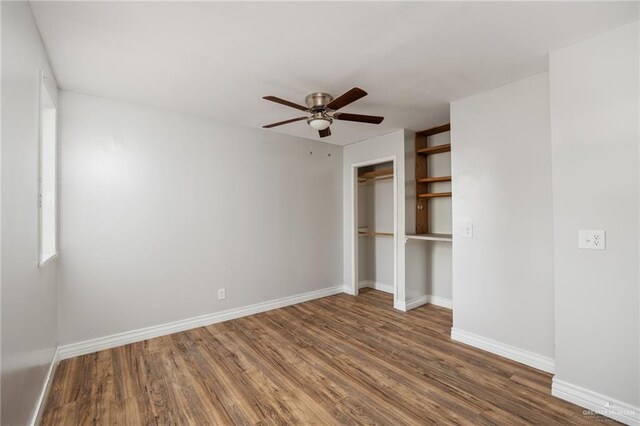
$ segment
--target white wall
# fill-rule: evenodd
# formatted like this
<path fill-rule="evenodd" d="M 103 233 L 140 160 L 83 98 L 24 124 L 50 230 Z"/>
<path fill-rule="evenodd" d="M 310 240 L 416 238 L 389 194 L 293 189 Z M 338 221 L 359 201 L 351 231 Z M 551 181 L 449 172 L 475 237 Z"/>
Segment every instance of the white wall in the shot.
<path fill-rule="evenodd" d="M 551 159 L 549 116 L 548 73 L 543 73 L 452 103 L 451 108 L 452 137 L 453 213 L 453 291 L 454 329 L 517 348 L 552 364 L 554 349 Z M 464 223 L 473 224 L 473 238 L 463 238 L 459 230 Z"/>
<path fill-rule="evenodd" d="M 357 231 L 354 227 L 353 215 L 355 204 L 355 172 L 352 165 L 359 164 L 395 156 L 395 181 L 398 200 L 394 200 L 397 217 L 397 234 L 395 240 L 398 265 L 404 265 L 405 196 L 404 169 L 404 129 L 393 132 L 360 142 L 345 146 L 343 153 L 343 226 L 344 230 L 343 237 L 343 283 L 347 292 L 355 292 L 351 285 L 358 282 L 357 267 L 354 272 L 352 263 L 354 254 L 358 244 Z M 404 280 L 404 268 L 396 267 L 398 286 L 396 300 L 400 303 L 397 307 L 403 309 L 405 303 Z"/>
<path fill-rule="evenodd" d="M 340 147 L 259 130 L 221 124 L 209 120 L 126 103 L 60 91 L 61 140 L 61 246 L 63 254 L 60 270 L 60 334 L 63 345 L 334 286 L 342 284 L 342 199 L 342 156 Z M 226 288 L 226 300 L 217 301 L 217 288 Z"/>
<path fill-rule="evenodd" d="M 2 2 L 2 28 L 1 32 L 2 46 L 2 188 L 1 201 L 2 205 L 1 340 L 2 424 L 17 425 L 27 424 L 32 417 L 57 345 L 56 306 L 56 261 L 39 268 L 38 229 L 38 169 L 40 74 L 42 69 L 48 74 L 52 96 L 56 97 L 56 82 L 51 72 L 28 2 Z"/>
<path fill-rule="evenodd" d="M 553 166 L 556 369 L 554 391 L 559 380 L 606 396 L 615 405 L 614 399 L 640 408 L 639 333 L 640 314 L 639 291 L 640 280 L 639 223 L 639 163 L 639 30 L 636 22 L 551 53 L 550 58 L 551 120 Z M 577 248 L 578 229 L 606 229 L 606 251 L 594 251 Z M 635 418 L 640 422 L 640 412 Z"/>

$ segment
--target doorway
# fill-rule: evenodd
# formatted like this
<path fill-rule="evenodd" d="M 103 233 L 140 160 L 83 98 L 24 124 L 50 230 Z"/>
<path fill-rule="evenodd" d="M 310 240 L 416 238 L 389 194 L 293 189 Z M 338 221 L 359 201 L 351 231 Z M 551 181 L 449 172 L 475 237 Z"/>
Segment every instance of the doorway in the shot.
<path fill-rule="evenodd" d="M 353 211 L 354 237 L 352 294 L 357 295 L 360 288 L 371 288 L 393 294 L 394 306 L 396 306 L 398 298 L 398 272 L 397 249 L 398 236 L 397 223 L 397 163 L 395 157 L 389 157 L 352 165 L 353 189 Z"/>

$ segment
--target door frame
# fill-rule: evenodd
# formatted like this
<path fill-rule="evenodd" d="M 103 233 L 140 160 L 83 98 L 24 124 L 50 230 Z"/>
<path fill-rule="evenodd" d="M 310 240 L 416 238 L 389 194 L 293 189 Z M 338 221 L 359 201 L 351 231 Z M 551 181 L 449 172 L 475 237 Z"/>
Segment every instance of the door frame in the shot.
<path fill-rule="evenodd" d="M 394 307 L 399 306 L 398 291 L 399 280 L 398 257 L 398 242 L 400 237 L 398 227 L 398 206 L 400 201 L 398 198 L 399 194 L 398 187 L 398 160 L 397 155 L 393 155 L 351 164 L 350 168 L 351 192 L 351 222 L 353 231 L 350 257 L 351 269 L 351 283 L 350 294 L 357 296 L 359 291 L 358 256 L 358 246 L 359 242 L 358 227 L 358 180 L 357 178 L 358 168 L 388 162 L 392 162 L 393 166 L 393 232 L 393 252 L 394 274 L 393 293 Z"/>

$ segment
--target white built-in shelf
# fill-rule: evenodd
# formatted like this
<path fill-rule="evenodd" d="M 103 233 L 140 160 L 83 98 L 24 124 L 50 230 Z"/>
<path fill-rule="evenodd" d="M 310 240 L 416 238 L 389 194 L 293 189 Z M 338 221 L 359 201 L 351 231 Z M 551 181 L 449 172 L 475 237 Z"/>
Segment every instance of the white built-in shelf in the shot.
<path fill-rule="evenodd" d="M 417 234 L 419 235 L 406 234 L 405 237 L 409 239 L 425 240 L 430 241 L 441 241 L 452 242 L 452 235 L 450 234 Z"/>

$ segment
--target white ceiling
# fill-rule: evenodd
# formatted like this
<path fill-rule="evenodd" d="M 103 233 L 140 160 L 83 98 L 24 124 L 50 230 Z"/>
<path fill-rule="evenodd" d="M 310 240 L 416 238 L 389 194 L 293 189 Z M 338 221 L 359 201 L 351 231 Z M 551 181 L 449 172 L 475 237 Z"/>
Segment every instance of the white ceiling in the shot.
<path fill-rule="evenodd" d="M 32 2 L 32 8 L 59 83 L 63 89 L 146 104 L 211 117 L 217 120 L 255 127 L 300 116 L 300 111 L 260 99 L 271 94 L 303 105 L 305 94 L 321 90 L 336 96 L 357 85 L 370 94 L 343 111 L 386 116 L 381 126 L 336 121 L 332 127 L 333 135 L 323 140 L 342 145 L 401 128 L 418 130 L 445 123 L 449 115 L 449 102 L 547 69 L 547 52 L 639 18 L 637 2 L 565 2 L 561 3 L 451 2 L 410 3 L 378 2 L 272 3 L 140 2 Z M 269 130 L 318 140 L 317 134 L 303 121 Z"/>

